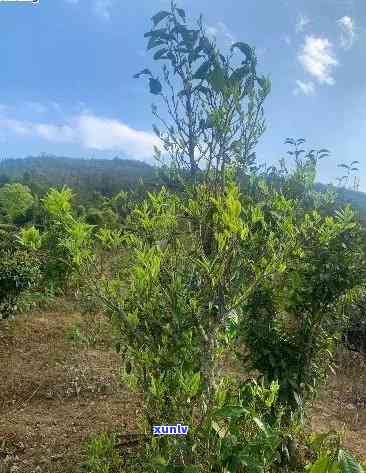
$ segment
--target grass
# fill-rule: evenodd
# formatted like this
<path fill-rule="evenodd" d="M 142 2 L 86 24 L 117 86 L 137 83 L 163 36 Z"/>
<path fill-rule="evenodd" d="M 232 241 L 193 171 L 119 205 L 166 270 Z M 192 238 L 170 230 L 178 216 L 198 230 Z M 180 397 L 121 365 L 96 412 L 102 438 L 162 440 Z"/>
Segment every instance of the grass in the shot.
<path fill-rule="evenodd" d="M 86 461 L 81 466 L 81 470 L 90 473 L 118 473 L 122 462 L 121 456 L 118 454 L 117 447 L 117 438 L 116 433 L 106 433 L 104 432 L 94 436 L 87 441 L 85 447 L 85 451 Z"/>

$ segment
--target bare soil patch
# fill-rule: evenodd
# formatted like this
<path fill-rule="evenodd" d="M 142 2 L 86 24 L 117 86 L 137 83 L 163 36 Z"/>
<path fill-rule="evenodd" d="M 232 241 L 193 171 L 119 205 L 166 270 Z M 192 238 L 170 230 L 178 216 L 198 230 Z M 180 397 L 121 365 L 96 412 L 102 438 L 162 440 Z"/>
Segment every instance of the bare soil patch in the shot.
<path fill-rule="evenodd" d="M 99 350 L 72 346 L 65 338 L 65 332 L 82 318 L 79 313 L 50 312 L 33 313 L 19 318 L 13 322 L 8 322 L 2 326 L 0 337 L 0 377 L 1 381 L 0 404 L 0 473 L 27 472 L 68 473 L 80 471 L 82 460 L 82 445 L 89 436 L 95 433 L 114 431 L 123 432 L 136 430 L 135 424 L 138 411 L 138 400 L 134 399 L 118 383 L 119 358 L 117 353 L 107 349 Z"/>
<path fill-rule="evenodd" d="M 341 353 L 338 357 L 338 366 L 336 374 L 330 377 L 326 386 L 321 394 L 319 401 L 315 405 L 312 417 L 312 428 L 318 432 L 322 432 L 333 430 L 344 432 L 344 446 L 357 456 L 364 461 L 366 460 L 366 355 L 359 353 L 349 351 Z"/>

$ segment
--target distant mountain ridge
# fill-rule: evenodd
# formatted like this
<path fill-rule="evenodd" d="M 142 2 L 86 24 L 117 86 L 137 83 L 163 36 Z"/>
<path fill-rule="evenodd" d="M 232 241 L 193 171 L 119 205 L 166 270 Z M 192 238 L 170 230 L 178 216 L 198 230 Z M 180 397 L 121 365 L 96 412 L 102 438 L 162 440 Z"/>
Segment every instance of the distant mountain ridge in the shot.
<path fill-rule="evenodd" d="M 106 196 L 110 196 L 118 192 L 122 189 L 127 189 L 135 186 L 141 178 L 146 186 L 156 184 L 156 168 L 143 161 L 116 158 L 112 159 L 91 159 L 48 156 L 34 156 L 24 158 L 0 160 L 0 186 L 9 180 L 17 180 L 29 186 L 36 194 L 43 194 L 51 187 L 67 185 L 80 195 L 84 199 L 94 190 Z"/>
<path fill-rule="evenodd" d="M 66 185 L 73 189 L 84 201 L 89 199 L 94 190 L 106 196 L 110 196 L 124 189 L 134 188 L 142 178 L 144 185 L 153 188 L 157 185 L 157 168 L 143 161 L 120 158 L 106 159 L 71 158 L 46 155 L 42 156 L 0 160 L 0 186 L 9 181 L 17 180 L 29 186 L 33 192 L 42 195 L 51 187 Z M 360 214 L 361 219 L 366 223 L 366 193 L 362 192 L 336 188 L 338 192 L 338 203 L 342 205 L 349 202 Z M 316 183 L 316 190 L 321 191 L 327 188 L 326 184 Z"/>

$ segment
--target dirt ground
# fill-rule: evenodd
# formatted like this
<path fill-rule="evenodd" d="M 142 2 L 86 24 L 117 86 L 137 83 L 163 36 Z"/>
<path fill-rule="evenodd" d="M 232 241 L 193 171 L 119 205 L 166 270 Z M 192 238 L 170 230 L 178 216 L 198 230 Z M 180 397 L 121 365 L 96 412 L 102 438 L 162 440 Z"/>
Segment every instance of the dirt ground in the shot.
<path fill-rule="evenodd" d="M 356 455 L 362 461 L 366 461 L 366 355 L 354 352 L 344 352 L 337 357 L 337 367 L 336 374 L 331 376 L 320 397 L 313 411 L 312 420 L 312 427 L 314 431 L 322 432 L 332 430 L 336 430 L 344 433 L 344 446 Z"/>
<path fill-rule="evenodd" d="M 19 317 L 16 321 L 7 323 L 0 334 L 0 377 L 1 381 L 0 402 L 0 473 L 57 473 L 79 473 L 82 460 L 82 444 L 92 434 L 107 431 L 129 432 L 136 430 L 135 422 L 138 412 L 138 403 L 118 383 L 118 355 L 110 350 L 91 349 L 83 347 L 74 348 L 65 338 L 65 332 L 81 318 L 79 313 L 39 312 L 26 317 Z"/>
<path fill-rule="evenodd" d="M 93 434 L 106 431 L 129 432 L 136 431 L 136 419 L 139 413 L 139 402 L 118 384 L 119 356 L 111 349 L 99 347 L 95 349 L 70 343 L 64 335 L 83 318 L 78 312 L 62 309 L 62 311 L 40 311 L 19 317 L 15 321 L 2 324 L 0 335 L 0 473 L 78 473 L 83 460 L 83 442 Z M 313 430 L 322 431 L 333 429 L 345 431 L 345 446 L 362 459 L 366 458 L 366 358 L 360 355 L 353 354 L 341 360 L 340 374 L 332 377 L 314 410 L 313 421 Z"/>

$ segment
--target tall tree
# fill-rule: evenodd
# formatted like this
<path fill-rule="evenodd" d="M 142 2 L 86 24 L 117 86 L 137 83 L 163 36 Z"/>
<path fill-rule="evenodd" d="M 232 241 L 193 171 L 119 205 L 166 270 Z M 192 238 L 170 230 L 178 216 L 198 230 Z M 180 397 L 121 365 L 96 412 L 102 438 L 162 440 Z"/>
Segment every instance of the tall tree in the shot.
<path fill-rule="evenodd" d="M 161 114 L 153 104 L 153 113 L 163 127 L 164 132 L 154 125 L 154 131 L 162 141 L 164 149 L 179 170 L 188 171 L 191 177 L 196 178 L 200 168 L 206 171 L 205 177 L 218 184 L 223 182 L 226 168 L 235 163 L 237 168 L 244 169 L 253 164 L 255 157 L 254 148 L 265 129 L 265 123 L 263 115 L 263 103 L 270 90 L 271 84 L 269 79 L 258 77 L 256 71 L 257 61 L 254 49 L 242 41 L 232 44 L 229 53 L 225 55 L 218 50 L 214 41 L 207 36 L 201 16 L 196 27 L 190 27 L 187 22 L 185 11 L 172 2 L 170 11 L 161 11 L 152 17 L 153 28 L 144 35 L 148 39 L 147 50 L 155 50 L 153 58 L 157 61 L 165 61 L 162 67 L 162 78 L 145 69 L 138 73 L 134 77 L 148 76 L 150 93 L 160 96 L 166 106 L 167 116 Z M 162 157 L 160 152 L 156 150 L 158 160 Z"/>

